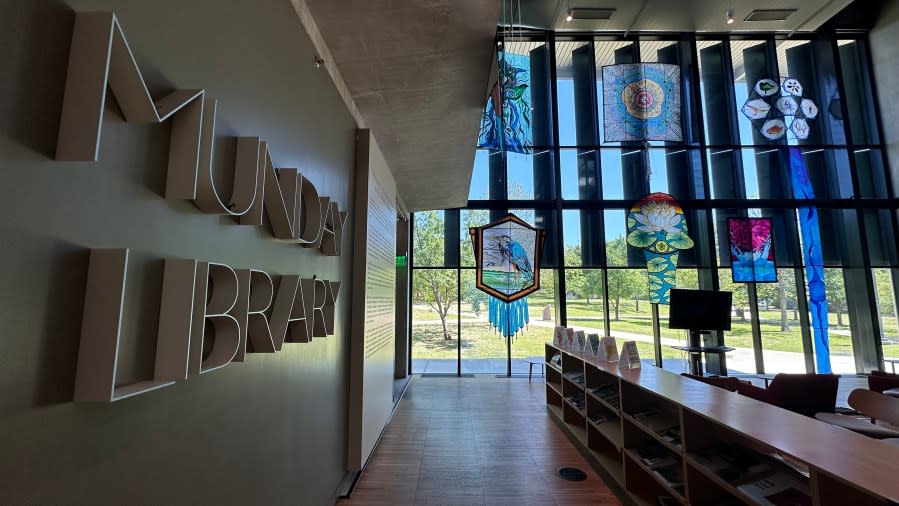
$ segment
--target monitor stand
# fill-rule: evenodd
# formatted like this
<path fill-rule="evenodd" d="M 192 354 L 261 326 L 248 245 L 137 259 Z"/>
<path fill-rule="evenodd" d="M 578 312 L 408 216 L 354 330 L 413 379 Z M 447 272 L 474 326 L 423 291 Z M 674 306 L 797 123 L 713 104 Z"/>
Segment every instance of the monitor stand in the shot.
<path fill-rule="evenodd" d="M 690 330 L 688 346 L 697 351 L 689 353 L 689 361 L 690 373 L 697 376 L 703 376 L 702 353 L 698 351 L 703 347 L 702 339 L 701 338 L 702 334 L 708 334 L 708 331 Z"/>
<path fill-rule="evenodd" d="M 691 374 L 700 376 L 704 375 L 703 366 L 703 355 L 705 355 L 705 364 L 706 372 L 716 375 L 727 376 L 724 353 L 731 349 L 724 347 L 723 339 L 718 339 L 713 332 L 709 331 L 689 330 L 688 347 L 691 351 L 689 365 Z"/>

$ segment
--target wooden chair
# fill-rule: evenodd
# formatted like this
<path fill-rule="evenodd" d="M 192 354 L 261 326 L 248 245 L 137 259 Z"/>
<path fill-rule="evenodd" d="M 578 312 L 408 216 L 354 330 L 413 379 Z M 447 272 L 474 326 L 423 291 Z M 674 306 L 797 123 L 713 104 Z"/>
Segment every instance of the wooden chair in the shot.
<path fill-rule="evenodd" d="M 830 413 L 819 413 L 815 415 L 816 419 L 872 437 L 880 439 L 899 438 L 899 400 L 867 389 L 856 389 L 851 392 L 848 398 L 849 406 L 862 415 L 861 417 L 850 415 L 842 415 Z"/>

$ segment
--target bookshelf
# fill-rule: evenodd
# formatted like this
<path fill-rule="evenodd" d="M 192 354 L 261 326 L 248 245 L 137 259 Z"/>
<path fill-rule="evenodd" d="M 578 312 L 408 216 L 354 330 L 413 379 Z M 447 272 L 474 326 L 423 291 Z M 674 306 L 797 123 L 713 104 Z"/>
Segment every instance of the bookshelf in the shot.
<path fill-rule="evenodd" d="M 546 388 L 548 411 L 583 450 L 594 458 L 594 464 L 619 484 L 637 505 L 676 504 L 716 505 L 795 505 L 834 506 L 850 504 L 857 506 L 898 504 L 899 496 L 899 448 L 654 367 L 619 371 L 616 362 L 599 362 L 592 356 L 546 344 L 547 379 Z"/>

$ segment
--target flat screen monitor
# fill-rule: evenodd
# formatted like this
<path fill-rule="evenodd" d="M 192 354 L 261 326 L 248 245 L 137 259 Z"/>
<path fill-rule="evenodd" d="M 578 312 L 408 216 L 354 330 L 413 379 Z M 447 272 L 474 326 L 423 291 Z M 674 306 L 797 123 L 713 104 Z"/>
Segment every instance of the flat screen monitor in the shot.
<path fill-rule="evenodd" d="M 705 330 L 713 331 L 718 330 L 731 330 L 731 322 L 732 292 L 723 291 L 679 289 L 670 289 L 669 328 L 674 329 Z"/>

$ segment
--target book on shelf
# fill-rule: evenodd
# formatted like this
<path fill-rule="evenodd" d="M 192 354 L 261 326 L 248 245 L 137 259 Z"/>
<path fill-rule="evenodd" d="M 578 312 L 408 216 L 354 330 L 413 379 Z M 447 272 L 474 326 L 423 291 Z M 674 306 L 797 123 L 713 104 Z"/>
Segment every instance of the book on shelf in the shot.
<path fill-rule="evenodd" d="M 681 435 L 681 430 L 679 426 L 673 426 L 657 433 L 662 439 L 673 445 L 677 446 L 681 446 L 682 442 Z"/>
<path fill-rule="evenodd" d="M 584 409 L 586 402 L 585 397 L 581 394 L 571 395 L 566 397 L 566 400 L 573 405 L 578 409 Z"/>
<path fill-rule="evenodd" d="M 675 461 L 674 463 L 663 465 L 659 465 L 652 468 L 652 471 L 663 479 L 670 487 L 677 489 L 683 487 L 684 483 L 683 474 L 683 465 L 679 462 Z"/>
<path fill-rule="evenodd" d="M 556 366 L 559 367 L 561 366 L 561 355 L 560 353 L 556 353 L 551 357 L 550 362 L 551 364 Z"/>
<path fill-rule="evenodd" d="M 768 506 L 812 506 L 812 499 L 805 490 L 807 488 L 798 477 L 787 471 L 783 470 L 757 480 L 737 486 L 737 488 L 763 505 Z"/>
<path fill-rule="evenodd" d="M 734 485 L 749 483 L 772 474 L 774 469 L 761 455 L 747 448 L 735 445 L 717 444 L 702 450 L 693 455 L 694 459 L 701 465 L 724 480 Z"/>
<path fill-rule="evenodd" d="M 609 415 L 604 415 L 596 415 L 589 417 L 590 421 L 597 425 L 611 421 L 615 420 L 616 417 Z"/>
<path fill-rule="evenodd" d="M 574 372 L 570 372 L 564 374 L 566 378 L 575 383 L 579 385 L 584 385 L 585 380 L 583 373 Z"/>
<path fill-rule="evenodd" d="M 647 443 L 634 449 L 634 451 L 642 463 L 651 469 L 664 466 L 679 464 L 679 460 L 668 450 L 659 444 L 654 442 L 647 442 Z"/>

